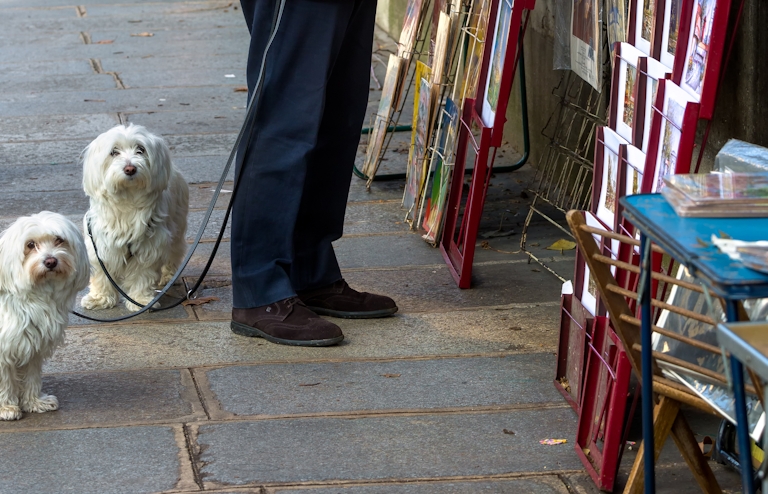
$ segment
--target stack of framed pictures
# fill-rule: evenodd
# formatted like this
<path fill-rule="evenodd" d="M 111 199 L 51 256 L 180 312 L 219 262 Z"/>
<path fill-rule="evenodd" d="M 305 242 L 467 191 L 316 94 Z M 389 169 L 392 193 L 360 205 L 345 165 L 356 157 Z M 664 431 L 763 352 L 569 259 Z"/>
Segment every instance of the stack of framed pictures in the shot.
<path fill-rule="evenodd" d="M 660 192 L 664 185 L 664 176 L 690 172 L 698 120 L 712 117 L 731 0 L 629 0 L 628 42 L 614 44 L 608 126 L 599 128 L 596 134 L 591 207 L 585 218 L 594 227 L 637 238 L 634 227 L 623 219 L 619 199 L 625 195 Z M 613 341 L 620 355 L 624 352 L 610 325 L 582 254 L 577 252 L 574 273 L 574 292 L 570 304 L 570 313 L 579 313 L 573 306 L 578 305 L 595 319 L 606 323 L 606 341 Z M 577 445 L 585 465 L 599 487 L 610 490 L 613 479 L 603 456 L 592 454 L 594 447 L 577 433 Z M 637 265 L 640 257 L 638 247 L 604 239 L 599 247 L 603 255 L 615 259 L 619 266 Z M 591 431 L 600 430 L 596 424 L 582 422 L 581 415 L 599 408 L 600 393 L 593 397 L 582 390 L 579 428 L 589 426 Z M 612 270 L 619 285 L 631 289 L 639 282 L 634 271 L 614 266 Z M 594 380 L 596 370 L 586 365 L 581 381 L 583 387 Z M 653 254 L 651 262 L 653 271 L 662 271 L 661 255 Z M 609 444 L 605 435 L 604 451 L 615 451 L 615 444 Z M 625 389 L 626 383 L 615 381 L 616 389 Z M 655 281 L 651 286 L 655 294 L 659 285 Z M 635 301 L 629 301 L 632 309 L 637 310 Z M 665 320 L 659 319 L 658 326 L 665 325 Z M 583 4 L 588 0 L 574 0 Z"/>
<path fill-rule="evenodd" d="M 477 78 L 478 82 L 475 94 L 466 92 L 462 110 L 459 114 L 455 160 L 444 218 L 444 227 L 440 245 L 441 251 L 454 279 L 460 288 L 470 288 L 471 275 L 476 239 L 495 154 L 492 149 L 501 146 L 508 101 L 517 66 L 524 12 L 528 12 L 534 8 L 536 0 L 491 0 L 487 32 L 492 34 L 489 42 L 483 42 L 484 48 Z M 467 197 L 463 196 L 464 174 L 468 161 L 474 164 Z M 474 77 L 472 70 L 467 75 Z"/>

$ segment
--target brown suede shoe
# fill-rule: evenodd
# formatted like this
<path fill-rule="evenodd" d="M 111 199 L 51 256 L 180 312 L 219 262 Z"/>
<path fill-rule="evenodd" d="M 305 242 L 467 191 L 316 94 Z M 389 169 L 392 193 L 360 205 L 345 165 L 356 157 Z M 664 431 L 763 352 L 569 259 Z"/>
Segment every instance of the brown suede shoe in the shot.
<path fill-rule="evenodd" d="M 336 325 L 321 318 L 296 297 L 291 297 L 266 306 L 246 309 L 233 308 L 231 328 L 234 333 L 245 336 L 263 338 L 275 343 L 298 346 L 328 346 L 336 344 L 342 341 L 344 337 L 340 328 Z"/>
<path fill-rule="evenodd" d="M 298 296 L 314 313 L 342 318 L 377 318 L 389 316 L 395 313 L 398 309 L 394 300 L 388 297 L 354 290 L 342 279 L 332 284 L 318 289 L 299 292 Z"/>

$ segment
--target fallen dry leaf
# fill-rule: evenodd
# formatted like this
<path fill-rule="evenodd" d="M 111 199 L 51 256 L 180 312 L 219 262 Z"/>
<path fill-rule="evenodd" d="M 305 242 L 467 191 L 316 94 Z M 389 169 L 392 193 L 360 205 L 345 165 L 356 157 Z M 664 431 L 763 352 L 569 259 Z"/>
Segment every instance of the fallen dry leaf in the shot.
<path fill-rule="evenodd" d="M 545 439 L 538 441 L 543 445 L 555 445 L 564 444 L 568 441 L 565 439 Z"/>
<path fill-rule="evenodd" d="M 209 296 L 205 297 L 200 297 L 193 299 L 183 301 L 181 305 L 188 306 L 196 306 L 219 300 L 219 298 L 214 296 Z"/>
<path fill-rule="evenodd" d="M 115 41 L 113 40 L 103 40 L 95 42 L 92 44 L 111 44 Z"/>
<path fill-rule="evenodd" d="M 503 429 L 503 433 L 510 435 L 515 435 L 515 432 L 507 429 L 505 429 L 507 428 Z"/>
<path fill-rule="evenodd" d="M 234 92 L 248 92 L 248 87 L 246 86 L 238 86 L 234 88 Z"/>
<path fill-rule="evenodd" d="M 381 375 L 384 377 L 389 378 L 396 378 L 401 376 L 401 374 L 387 373 Z"/>
<path fill-rule="evenodd" d="M 147 32 L 143 32 L 139 33 L 131 34 L 132 37 L 153 37 L 154 35 L 153 33 Z"/>
<path fill-rule="evenodd" d="M 560 239 L 555 242 L 546 248 L 548 250 L 562 251 L 575 249 L 577 243 L 563 239 Z"/>

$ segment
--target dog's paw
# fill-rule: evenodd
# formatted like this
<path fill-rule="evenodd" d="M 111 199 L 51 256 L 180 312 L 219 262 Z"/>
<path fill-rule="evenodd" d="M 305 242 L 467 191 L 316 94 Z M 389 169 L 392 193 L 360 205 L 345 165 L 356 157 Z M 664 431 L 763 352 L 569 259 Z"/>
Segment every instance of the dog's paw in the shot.
<path fill-rule="evenodd" d="M 58 399 L 52 395 L 40 395 L 39 397 L 21 404 L 21 409 L 26 412 L 35 413 L 43 413 L 58 410 L 59 406 Z"/>
<path fill-rule="evenodd" d="M 2 405 L 0 408 L 0 420 L 10 421 L 13 420 L 18 420 L 22 418 L 22 412 L 21 408 L 15 405 Z"/>
<path fill-rule="evenodd" d="M 141 310 L 141 307 L 138 306 L 127 300 L 125 300 L 125 306 L 129 311 L 134 312 Z M 136 301 L 145 306 L 155 297 L 132 297 Z M 152 309 L 157 309 L 161 307 L 161 304 L 158 302 L 153 305 Z"/>
<path fill-rule="evenodd" d="M 80 305 L 84 308 L 90 310 L 98 310 L 113 308 L 117 302 L 116 298 L 95 293 L 89 293 L 82 298 Z"/>
<path fill-rule="evenodd" d="M 173 277 L 176 271 L 176 268 L 172 268 L 167 266 L 163 266 L 161 273 L 161 278 L 159 284 L 159 288 L 163 288 Z"/>

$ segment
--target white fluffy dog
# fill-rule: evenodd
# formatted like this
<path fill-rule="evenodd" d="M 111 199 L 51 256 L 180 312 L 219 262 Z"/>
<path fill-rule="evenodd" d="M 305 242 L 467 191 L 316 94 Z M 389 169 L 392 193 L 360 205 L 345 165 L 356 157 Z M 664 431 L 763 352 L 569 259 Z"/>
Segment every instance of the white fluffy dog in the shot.
<path fill-rule="evenodd" d="M 163 139 L 147 131 L 144 127 L 132 124 L 127 126 L 119 125 L 100 135 L 86 147 L 83 153 L 83 187 L 90 200 L 90 207 L 84 218 L 84 230 L 87 235 L 89 223 L 98 254 L 111 276 L 124 292 L 144 306 L 154 298 L 156 288 L 164 286 L 173 276 L 186 252 L 185 238 L 189 200 L 188 185 L 171 161 L 169 148 Z M 98 263 L 92 242 L 86 237 L 86 245 L 92 268 L 89 293 L 80 302 L 85 309 L 104 309 L 114 307 L 120 297 Z M 140 308 L 126 300 L 125 305 L 129 310 L 136 311 Z"/>
<path fill-rule="evenodd" d="M 22 411 L 41 413 L 58 409 L 58 401 L 55 396 L 41 394 L 41 377 L 43 360 L 51 356 L 56 346 L 63 342 L 68 320 L 68 313 L 74 305 L 76 294 L 87 286 L 90 268 L 82 235 L 71 221 L 58 214 L 45 211 L 35 215 L 20 218 L 0 235 L 0 420 L 14 420 L 22 418 Z"/>

